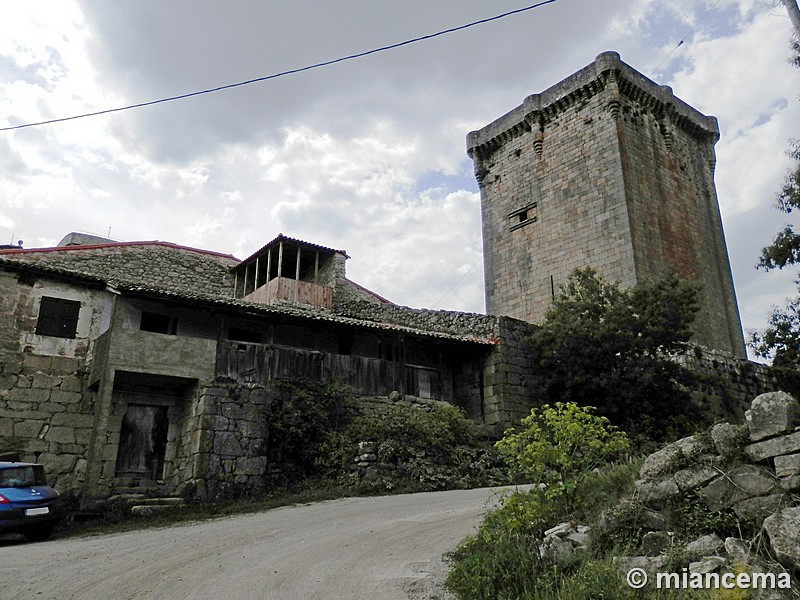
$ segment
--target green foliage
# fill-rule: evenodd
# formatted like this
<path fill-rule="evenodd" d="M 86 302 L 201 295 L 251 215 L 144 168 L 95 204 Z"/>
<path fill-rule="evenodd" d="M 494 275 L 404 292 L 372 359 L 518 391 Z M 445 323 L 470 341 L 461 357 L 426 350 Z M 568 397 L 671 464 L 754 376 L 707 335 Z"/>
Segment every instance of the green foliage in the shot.
<path fill-rule="evenodd" d="M 769 318 L 768 327 L 763 331 L 758 331 L 751 334 L 748 343 L 760 357 L 773 359 L 773 365 L 800 369 L 800 296 L 789 302 L 784 309 L 775 308 Z M 763 249 L 757 267 L 766 270 L 800 264 L 800 233 L 795 232 L 791 224 L 787 224 L 776 236 L 772 243 Z M 783 186 L 777 196 L 777 208 L 788 215 L 795 209 L 800 209 L 800 140 L 791 140 L 788 155 L 796 161 L 787 173 Z M 791 63 L 800 68 L 800 44 L 795 40 L 792 44 L 793 58 Z M 800 279 L 796 283 L 800 285 Z"/>
<path fill-rule="evenodd" d="M 326 477 L 348 481 L 363 491 L 376 491 L 398 487 L 411 490 L 457 488 L 506 483 L 505 467 L 498 454 L 488 447 L 477 425 L 465 416 L 462 410 L 454 406 L 442 404 L 427 411 L 417 407 L 394 404 L 385 413 L 375 416 L 359 416 L 341 431 L 330 432 L 320 450 L 316 465 Z M 379 478 L 363 480 L 356 476 L 350 476 L 359 442 L 375 442 L 377 446 L 377 467 L 380 471 Z"/>
<path fill-rule="evenodd" d="M 687 369 L 667 358 L 667 354 L 685 351 L 692 333 L 691 327 L 698 309 L 697 298 L 698 286 L 670 274 L 650 282 L 643 282 L 624 290 L 616 283 L 606 283 L 592 268 L 575 271 L 532 338 L 534 353 L 534 365 L 544 403 L 569 402 L 598 407 L 598 412 L 629 433 L 648 435 L 661 440 L 669 433 L 687 431 L 700 420 L 700 414 L 691 404 L 687 388 L 694 380 Z"/>
<path fill-rule="evenodd" d="M 763 358 L 772 358 L 774 366 L 800 369 L 800 297 L 790 301 L 784 309 L 775 308 L 769 318 L 767 328 L 763 331 L 758 331 L 751 333 L 749 343 L 757 355 Z"/>
<path fill-rule="evenodd" d="M 701 535 L 715 533 L 721 536 L 748 537 L 755 533 L 749 530 L 745 531 L 742 527 L 743 523 L 730 508 L 718 511 L 711 511 L 703 500 L 695 491 L 677 496 L 671 500 L 664 511 L 668 528 L 689 541 Z"/>
<path fill-rule="evenodd" d="M 628 448 L 627 436 L 602 417 L 595 415 L 591 407 L 580 407 L 573 403 L 558 403 L 535 409 L 522 422 L 520 431 L 508 430 L 496 445 L 511 467 L 534 484 L 529 491 L 516 493 L 501 499 L 501 507 L 487 515 L 477 534 L 466 539 L 450 556 L 453 565 L 446 582 L 449 589 L 465 600 L 508 598 L 558 598 L 565 585 L 575 584 L 575 589 L 586 592 L 573 597 L 592 597 L 589 588 L 597 581 L 593 577 L 566 584 L 586 558 L 577 555 L 572 563 L 553 565 L 539 557 L 538 548 L 545 529 L 560 521 L 586 518 L 605 506 L 611 505 L 630 488 L 639 466 L 630 463 L 603 470 L 597 468 Z M 615 574 L 613 589 L 618 589 L 618 578 Z"/>
<path fill-rule="evenodd" d="M 538 409 L 532 409 L 530 415 L 521 420 L 522 430 L 507 429 L 503 438 L 495 445 L 514 469 L 528 481 L 545 485 L 544 492 L 546 499 L 565 494 L 570 498 L 578 482 L 594 469 L 614 458 L 627 449 L 629 444 L 626 434 L 610 424 L 607 418 L 595 415 L 593 407 L 581 407 L 574 403 L 557 403 L 553 406 L 545 405 Z"/>
<path fill-rule="evenodd" d="M 519 492 L 502 499 L 501 507 L 489 513 L 476 534 L 465 539 L 457 549 L 448 556 L 453 566 L 447 575 L 446 586 L 462 600 L 519 599 L 627 598 L 624 583 L 617 572 L 604 563 L 596 563 L 594 553 L 577 557 L 571 564 L 556 566 L 540 559 L 538 549 L 544 530 L 556 523 L 567 520 L 593 524 L 602 510 L 617 503 L 621 497 L 631 490 L 639 468 L 639 463 L 627 462 L 610 466 L 589 474 L 577 483 L 575 499 L 569 507 L 565 495 L 549 499 L 536 488 L 528 492 Z"/>
<path fill-rule="evenodd" d="M 272 384 L 270 406 L 267 412 L 270 460 L 276 464 L 292 465 L 299 475 L 304 475 L 311 472 L 320 445 L 328 434 L 342 426 L 346 418 L 346 404 L 352 393 L 349 387 L 339 383 L 330 383 L 324 384 L 277 381 Z"/>

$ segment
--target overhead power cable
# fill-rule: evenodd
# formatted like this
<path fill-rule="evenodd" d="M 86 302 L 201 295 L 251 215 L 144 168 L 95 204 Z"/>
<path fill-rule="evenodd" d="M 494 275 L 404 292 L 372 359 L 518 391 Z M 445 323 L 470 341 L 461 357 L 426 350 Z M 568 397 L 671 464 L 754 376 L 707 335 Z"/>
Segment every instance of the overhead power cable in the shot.
<path fill-rule="evenodd" d="M 434 309 L 449 295 L 451 291 L 457 287 L 461 282 L 475 267 L 482 260 L 483 256 L 481 254 L 473 264 L 437 301 L 431 308 Z"/>
<path fill-rule="evenodd" d="M 96 116 L 159 104 L 222 91 L 312 70 L 386 51 L 449 34 L 532 10 L 548 4 L 554 3 L 558 0 L 544 0 L 534 4 L 459 26 L 377 48 L 309 65 L 239 82 L 202 90 L 119 107 L 65 117 L 0 128 L 0 131 L 9 131 Z"/>
<path fill-rule="evenodd" d="M 651 78 L 657 73 L 659 68 L 663 65 L 676 50 L 685 43 L 686 39 L 692 35 L 699 26 L 705 19 L 716 7 L 721 0 L 717 0 L 713 6 L 706 12 L 694 26 L 678 43 L 661 61 L 653 70 L 650 75 Z"/>

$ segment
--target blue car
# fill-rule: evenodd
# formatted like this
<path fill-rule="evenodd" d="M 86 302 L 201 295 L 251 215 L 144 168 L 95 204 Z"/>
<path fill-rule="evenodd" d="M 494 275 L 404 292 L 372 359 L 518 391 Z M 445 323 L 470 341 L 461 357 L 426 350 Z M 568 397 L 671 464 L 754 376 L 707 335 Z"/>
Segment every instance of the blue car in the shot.
<path fill-rule="evenodd" d="M 41 541 L 50 537 L 54 527 L 63 515 L 63 505 L 58 493 L 47 484 L 43 465 L 20 462 L 0 462 L 0 533 L 23 533 L 30 541 Z"/>

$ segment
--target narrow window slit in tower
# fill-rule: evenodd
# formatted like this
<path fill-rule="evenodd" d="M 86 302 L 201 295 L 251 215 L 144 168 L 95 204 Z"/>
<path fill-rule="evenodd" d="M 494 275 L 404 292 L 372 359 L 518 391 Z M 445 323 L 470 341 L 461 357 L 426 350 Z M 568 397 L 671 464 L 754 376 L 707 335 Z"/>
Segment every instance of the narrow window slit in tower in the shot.
<path fill-rule="evenodd" d="M 537 203 L 533 202 L 508 214 L 510 232 L 513 231 L 531 223 L 537 222 Z"/>

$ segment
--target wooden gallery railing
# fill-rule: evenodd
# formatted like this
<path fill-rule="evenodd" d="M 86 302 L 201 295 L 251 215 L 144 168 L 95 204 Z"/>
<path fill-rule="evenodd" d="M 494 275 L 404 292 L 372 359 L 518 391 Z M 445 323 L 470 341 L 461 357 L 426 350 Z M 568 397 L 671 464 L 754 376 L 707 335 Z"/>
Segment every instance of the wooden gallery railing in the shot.
<path fill-rule="evenodd" d="M 232 341 L 222 341 L 219 346 L 217 355 L 216 374 L 243 383 L 253 383 L 266 384 L 273 379 L 290 380 L 305 380 L 325 382 L 337 380 L 348 385 L 361 395 L 386 395 L 396 390 L 402 394 L 441 399 L 440 372 L 436 369 L 405 364 L 398 362 L 353 355 L 344 355 L 255 343 Z"/>

